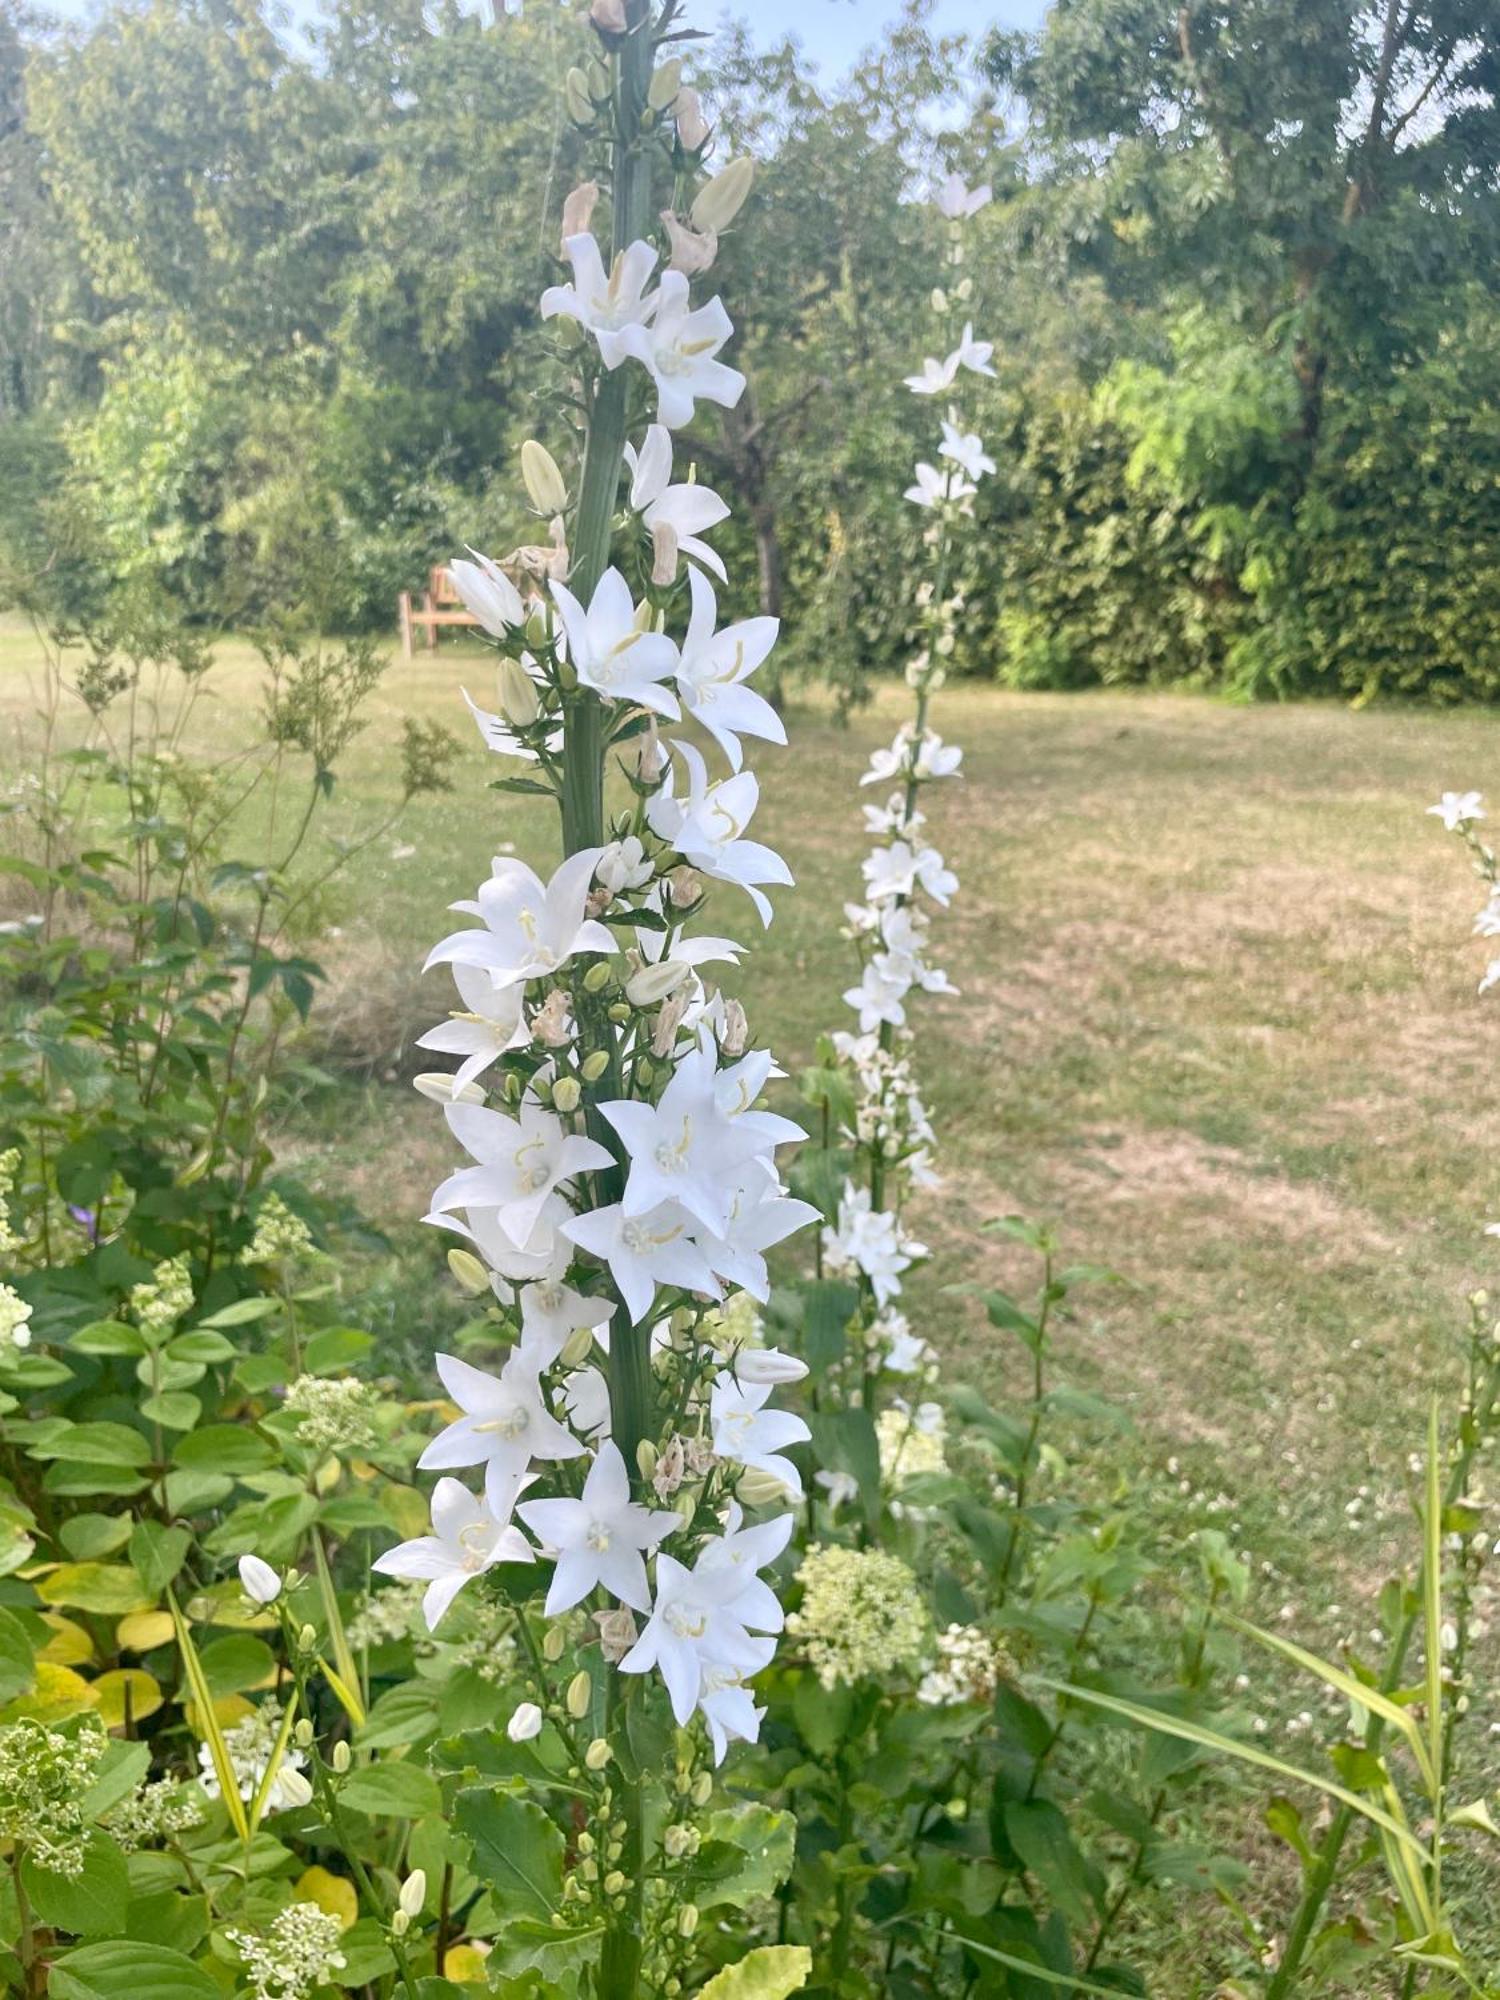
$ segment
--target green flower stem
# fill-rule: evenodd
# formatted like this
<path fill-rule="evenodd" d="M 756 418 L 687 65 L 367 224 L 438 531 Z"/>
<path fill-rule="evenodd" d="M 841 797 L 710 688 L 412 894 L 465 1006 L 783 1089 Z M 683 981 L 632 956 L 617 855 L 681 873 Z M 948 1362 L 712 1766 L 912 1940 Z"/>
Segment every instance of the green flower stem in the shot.
<path fill-rule="evenodd" d="M 1307 1952 L 1317 1930 L 1323 1908 L 1334 1885 L 1342 1849 L 1356 1817 L 1351 1809 L 1340 1805 L 1318 1847 L 1278 1965 L 1265 1989 L 1265 2000 L 1286 2000 L 1298 1984 Z M 1483 1396 L 1475 1398 L 1465 1421 L 1462 1450 L 1454 1461 L 1443 1497 L 1444 1511 L 1466 1493 L 1474 1458 L 1493 1419 L 1500 1388 L 1500 1369 L 1493 1369 L 1486 1375 Z M 1421 1616 L 1419 1607 L 1406 1611 L 1393 1638 L 1378 1688 L 1389 1696 L 1403 1684 L 1406 1658 Z M 1365 1739 L 1366 1747 L 1377 1754 L 1385 1731 L 1380 1716 L 1371 1716 Z M 1420 1587 L 1412 1594 L 1414 1607 L 1420 1605 L 1421 1592 Z"/>
<path fill-rule="evenodd" d="M 627 29 L 614 56 L 614 110 L 613 247 L 617 255 L 651 230 L 651 161 L 643 122 L 654 59 L 649 0 L 626 0 Z M 627 412 L 627 372 L 622 368 L 598 375 L 590 410 L 572 544 L 571 589 L 587 605 L 608 564 L 623 465 Z M 607 743 L 604 705 L 593 691 L 574 687 L 564 697 L 564 749 L 560 798 L 564 849 L 568 854 L 605 843 L 604 760 Z M 626 1828 L 619 1865 L 628 1883 L 617 1910 L 611 1912 L 601 1956 L 599 1990 L 614 2000 L 631 2000 L 639 1989 L 643 1932 L 643 1844 L 639 1785 L 618 1787 L 618 1808 Z M 633 1482 L 638 1479 L 638 1445 L 654 1432 L 648 1327 L 636 1327 L 622 1302 L 613 1313 L 608 1374 L 612 1432 Z M 620 1198 L 623 1162 L 618 1138 L 597 1111 L 598 1102 L 621 1094 L 616 1042 L 601 996 L 588 994 L 576 980 L 574 998 L 582 1055 L 602 1048 L 610 1059 L 603 1075 L 584 1091 L 587 1131 L 615 1155 L 617 1167 L 594 1176 L 594 1197 L 603 1206 Z M 612 1735 L 621 1719 L 619 1676 L 609 1675 L 606 1726 Z"/>

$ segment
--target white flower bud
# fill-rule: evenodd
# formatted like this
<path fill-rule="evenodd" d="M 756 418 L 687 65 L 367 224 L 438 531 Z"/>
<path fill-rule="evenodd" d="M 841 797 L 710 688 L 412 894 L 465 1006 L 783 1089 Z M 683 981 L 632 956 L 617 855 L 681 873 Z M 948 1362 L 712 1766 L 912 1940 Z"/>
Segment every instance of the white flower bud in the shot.
<path fill-rule="evenodd" d="M 755 163 L 749 156 L 742 155 L 733 159 L 699 191 L 690 211 L 693 227 L 702 232 L 717 234 L 731 223 L 748 197 L 754 177 Z"/>
<path fill-rule="evenodd" d="M 586 1750 L 584 1761 L 587 1768 L 596 1773 L 606 1768 L 611 1760 L 612 1752 L 608 1740 L 602 1737 L 593 1739 Z"/>
<path fill-rule="evenodd" d="M 473 1296 L 480 1296 L 490 1289 L 489 1273 L 483 1263 L 470 1252 L 456 1248 L 450 1250 L 447 1255 L 448 1266 L 451 1274 L 463 1290 Z"/>
<path fill-rule="evenodd" d="M 682 64 L 680 59 L 672 58 L 661 64 L 653 74 L 648 90 L 648 105 L 653 110 L 662 111 L 672 104 L 681 86 Z"/>
<path fill-rule="evenodd" d="M 454 1075 L 446 1072 L 426 1072 L 413 1077 L 413 1086 L 421 1095 L 439 1103 L 483 1103 L 485 1096 L 484 1088 L 472 1081 L 456 1088 Z"/>
<path fill-rule="evenodd" d="M 757 1386 L 789 1384 L 805 1378 L 810 1370 L 799 1357 L 774 1349 L 745 1347 L 739 1350 L 734 1361 L 734 1373 L 741 1382 Z"/>
<path fill-rule="evenodd" d="M 561 1657 L 567 1643 L 566 1631 L 561 1624 L 553 1624 L 548 1627 L 542 1642 L 542 1651 L 544 1659 L 549 1663 L 555 1664 Z"/>
<path fill-rule="evenodd" d="M 506 1732 L 510 1741 L 517 1743 L 531 1740 L 540 1734 L 543 1724 L 541 1709 L 533 1702 L 523 1702 L 513 1712 L 506 1726 Z"/>
<path fill-rule="evenodd" d="M 535 721 L 540 711 L 540 700 L 537 685 L 518 659 L 507 656 L 498 665 L 499 706 L 506 719 L 515 727 L 524 727 Z"/>
<path fill-rule="evenodd" d="M 651 527 L 653 558 L 651 582 L 658 587 L 670 586 L 676 579 L 680 556 L 679 536 L 674 526 L 666 520 L 658 519 Z"/>
<path fill-rule="evenodd" d="M 738 1483 L 737 1495 L 749 1505 L 758 1507 L 771 1505 L 788 1498 L 788 1490 L 782 1481 L 759 1468 L 750 1468 L 743 1473 Z"/>
<path fill-rule="evenodd" d="M 710 129 L 702 115 L 701 104 L 697 91 L 689 86 L 680 89 L 677 95 L 675 111 L 678 140 L 686 152 L 698 152 L 710 136 Z"/>
<path fill-rule="evenodd" d="M 663 960 L 654 964 L 644 966 L 626 981 L 625 990 L 628 999 L 637 1007 L 648 1007 L 666 998 L 690 977 L 690 967 L 676 961 Z"/>
<path fill-rule="evenodd" d="M 563 1365 L 571 1369 L 579 1368 L 588 1360 L 593 1348 L 595 1337 L 594 1328 L 577 1328 L 571 1333 L 560 1352 L 559 1358 Z"/>
<path fill-rule="evenodd" d="M 399 1939 L 405 1936 L 410 1927 L 411 1918 L 407 1911 L 398 1907 L 391 1917 L 390 1928 L 392 1936 Z"/>
<path fill-rule="evenodd" d="M 408 1875 L 401 1886 L 399 1897 L 399 1909 L 411 1920 L 421 1915 L 426 1895 L 426 1875 L 424 1869 L 416 1868 Z"/>
<path fill-rule="evenodd" d="M 580 1670 L 569 1684 L 565 1697 L 565 1704 L 568 1714 L 575 1720 L 581 1719 L 588 1711 L 592 1697 L 592 1684 L 590 1674 L 585 1670 Z"/>
<path fill-rule="evenodd" d="M 528 494 L 537 513 L 549 519 L 563 511 L 567 504 L 567 489 L 560 470 L 552 456 L 538 440 L 528 438 L 521 447 L 522 476 Z"/>
<path fill-rule="evenodd" d="M 607 959 L 600 959 L 590 967 L 583 980 L 584 989 L 591 993 L 598 993 L 609 984 L 613 976 L 613 967 Z"/>
<path fill-rule="evenodd" d="M 609 1067 L 610 1059 L 609 1050 L 599 1049 L 591 1052 L 584 1060 L 581 1066 L 583 1080 L 590 1083 L 598 1081 Z"/>
<path fill-rule="evenodd" d="M 942 315 L 948 311 L 948 298 L 946 292 L 940 287 L 936 287 L 931 294 L 931 307 L 935 314 Z"/>
<path fill-rule="evenodd" d="M 310 1803 L 313 1796 L 312 1786 L 303 1773 L 284 1763 L 278 1772 L 276 1782 L 280 1798 L 288 1807 L 301 1808 Z"/>
<path fill-rule="evenodd" d="M 341 1739 L 334 1745 L 330 1758 L 331 1766 L 336 1774 L 345 1775 L 352 1765 L 352 1750 L 348 1741 Z"/>
<path fill-rule="evenodd" d="M 576 1077 L 566 1076 L 557 1081 L 553 1087 L 552 1094 L 553 1104 L 560 1113 L 569 1114 L 576 1110 L 581 1100 L 581 1087 Z"/>
<path fill-rule="evenodd" d="M 247 1597 L 257 1604 L 267 1606 L 275 1602 L 282 1589 L 282 1579 L 271 1566 L 254 1554 L 246 1554 L 239 1559 L 239 1572 L 241 1583 Z"/>
<path fill-rule="evenodd" d="M 637 757 L 637 776 L 642 784 L 654 784 L 662 777 L 665 766 L 654 716 L 641 736 Z"/>

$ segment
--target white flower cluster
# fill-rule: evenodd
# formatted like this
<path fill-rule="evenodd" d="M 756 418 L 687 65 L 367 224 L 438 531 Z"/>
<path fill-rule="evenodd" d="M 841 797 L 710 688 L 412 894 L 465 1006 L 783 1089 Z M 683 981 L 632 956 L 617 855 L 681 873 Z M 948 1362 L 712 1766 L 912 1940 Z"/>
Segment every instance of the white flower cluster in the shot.
<path fill-rule="evenodd" d="M 858 1017 L 858 1030 L 834 1036 L 835 1052 L 854 1075 L 856 1112 L 848 1135 L 870 1162 L 869 1186 L 846 1183 L 836 1220 L 823 1231 L 824 1268 L 860 1278 L 872 1303 L 865 1334 L 870 1367 L 898 1374 L 930 1373 L 934 1357 L 896 1308 L 905 1273 L 928 1253 L 903 1226 L 900 1201 L 907 1188 L 939 1185 L 931 1162 L 935 1136 L 909 1060 L 908 1002 L 913 992 L 951 994 L 957 990 L 931 955 L 929 904 L 946 909 L 958 889 L 957 877 L 925 835 L 926 817 L 918 806 L 923 786 L 958 775 L 963 754 L 927 724 L 930 697 L 942 684 L 962 600 L 924 583 L 917 594 L 931 637 L 906 670 L 917 710 L 872 757 L 861 786 L 891 786 L 882 803 L 864 806 L 865 827 L 875 842 L 863 863 L 864 900 L 845 906 L 848 932 L 860 954 L 861 977 L 843 996 Z M 932 515 L 924 534 L 942 575 L 948 544 L 958 522 L 971 514 L 978 480 L 997 469 L 979 437 L 963 427 L 958 407 L 949 406 L 936 465 L 920 463 L 906 497 Z M 973 282 L 963 274 L 963 224 L 987 204 L 991 193 L 950 176 L 934 191 L 934 203 L 949 225 L 950 287 L 935 290 L 932 303 L 940 318 L 971 299 Z M 993 376 L 991 343 L 977 340 L 968 321 L 957 344 L 944 358 L 929 357 L 905 385 L 918 397 L 949 395 L 965 376 Z"/>
<path fill-rule="evenodd" d="M 635 737 L 634 807 L 608 826 L 613 838 L 569 853 L 547 880 L 504 855 L 427 963 L 450 968 L 460 1004 L 420 1045 L 460 1059 L 456 1072 L 419 1079 L 470 1160 L 437 1188 L 427 1219 L 466 1238 L 457 1267 L 493 1289 L 518 1335 L 498 1375 L 441 1354 L 437 1372 L 460 1415 L 424 1451 L 421 1466 L 443 1472 L 432 1495 L 432 1533 L 384 1554 L 375 1569 L 425 1583 L 424 1614 L 434 1628 L 463 1585 L 496 1565 L 552 1561 L 546 1616 L 587 1606 L 620 1672 L 661 1672 L 679 1725 L 701 1712 L 720 1758 L 730 1738 L 754 1738 L 760 1717 L 745 1683 L 770 1661 L 784 1619 L 776 1596 L 758 1574 L 782 1554 L 794 1523 L 789 1511 L 747 1526 L 743 1508 L 802 1498 L 789 1448 L 809 1437 L 802 1419 L 767 1407 L 775 1388 L 806 1373 L 800 1361 L 723 1335 L 734 1297 L 768 1298 L 767 1251 L 817 1214 L 783 1190 L 774 1153 L 802 1130 L 756 1106 L 775 1069 L 769 1052 L 749 1050 L 743 1009 L 703 984 L 703 967 L 739 961 L 740 944 L 686 929 L 713 882 L 741 888 L 768 923 L 766 887 L 792 881 L 782 857 L 746 835 L 759 798 L 740 739 L 786 740 L 775 709 L 748 684 L 777 639 L 774 618 L 720 626 L 712 582 L 725 569 L 704 537 L 730 510 L 696 481 L 673 482 L 673 436 L 703 399 L 732 406 L 744 379 L 715 357 L 733 329 L 720 299 L 691 308 L 687 274 L 670 268 L 652 288 L 657 251 L 636 241 L 607 265 L 593 234 L 575 231 L 563 243 L 573 280 L 545 292 L 541 314 L 575 322 L 595 385 L 632 363 L 649 376 L 657 418 L 624 453 L 637 569 L 651 579 L 639 601 L 618 566 L 574 594 L 563 474 L 538 443 L 521 454 L 529 495 L 551 527 L 546 547 L 451 564 L 455 588 L 502 649 L 499 714 L 470 705 L 487 745 L 530 764 L 567 805 L 571 733 L 586 703 L 608 746 Z M 716 778 L 693 743 L 657 741 L 657 719 L 700 724 L 729 766 Z M 481 1470 L 480 1494 L 448 1474 Z"/>
<path fill-rule="evenodd" d="M 266 1935 L 231 1928 L 224 1935 L 235 1946 L 245 1966 L 254 2000 L 305 2000 L 316 1989 L 330 1983 L 348 1962 L 338 1947 L 342 1929 L 339 1918 L 310 1902 L 294 1902 L 276 1914 Z"/>

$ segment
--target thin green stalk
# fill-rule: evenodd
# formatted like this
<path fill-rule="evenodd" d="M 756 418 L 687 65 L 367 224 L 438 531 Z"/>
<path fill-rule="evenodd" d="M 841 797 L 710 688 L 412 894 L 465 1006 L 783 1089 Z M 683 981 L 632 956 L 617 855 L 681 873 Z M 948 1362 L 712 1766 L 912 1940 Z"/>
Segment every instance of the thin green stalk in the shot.
<path fill-rule="evenodd" d="M 597 377 L 590 409 L 572 548 L 571 587 L 585 604 L 608 566 L 624 456 L 627 410 L 626 370 L 619 369 Z M 650 156 L 643 141 L 643 118 L 654 60 L 649 0 L 626 0 L 626 31 L 615 59 L 613 245 L 616 255 L 650 231 L 652 209 Z M 604 844 L 605 717 L 602 702 L 592 691 L 576 687 L 564 697 L 564 763 L 560 797 L 564 850 L 568 854 Z M 619 1808 L 625 1827 L 620 1866 L 628 1885 L 618 1908 L 611 1911 L 601 1956 L 599 1990 L 614 2000 L 632 2000 L 639 1987 L 643 1936 L 643 1841 L 639 1785 L 623 1785 L 619 1791 Z M 654 1429 L 648 1328 L 635 1326 L 622 1303 L 613 1314 L 608 1372 L 612 1433 L 633 1479 L 637 1477 L 638 1446 Z M 573 995 L 582 1051 L 605 1050 L 610 1066 L 585 1095 L 585 1118 L 589 1133 L 619 1158 L 619 1141 L 597 1110 L 598 1101 L 620 1094 L 615 1038 L 606 1013 L 578 982 Z M 595 1197 L 606 1204 L 619 1198 L 619 1165 L 594 1177 Z M 618 1690 L 612 1675 L 607 1703 L 611 1728 L 619 1718 Z"/>
<path fill-rule="evenodd" d="M 1279 1962 L 1265 1990 L 1265 2000 L 1286 2000 L 1296 1987 L 1308 1951 L 1336 1877 L 1339 1859 L 1356 1816 L 1351 1808 L 1340 1805 L 1320 1843 Z M 1497 1394 L 1500 1390 L 1500 1371 L 1492 1370 L 1486 1378 L 1484 1399 L 1476 1399 L 1466 1422 L 1463 1446 L 1453 1464 L 1442 1498 L 1445 1510 L 1465 1493 L 1475 1455 L 1492 1419 Z M 1407 1655 L 1421 1614 L 1421 1591 L 1412 1607 L 1404 1612 L 1391 1643 L 1378 1689 L 1387 1696 L 1402 1685 Z M 1378 1752 L 1385 1731 L 1381 1717 L 1371 1716 L 1365 1741 L 1371 1751 Z"/>

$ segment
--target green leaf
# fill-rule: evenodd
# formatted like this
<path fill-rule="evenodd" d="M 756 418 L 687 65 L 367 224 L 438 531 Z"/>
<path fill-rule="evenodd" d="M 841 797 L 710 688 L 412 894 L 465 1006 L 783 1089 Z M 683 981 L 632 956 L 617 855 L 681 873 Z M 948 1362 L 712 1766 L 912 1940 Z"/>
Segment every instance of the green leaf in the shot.
<path fill-rule="evenodd" d="M 547 1920 L 560 1907 L 564 1845 L 562 1833 L 538 1805 L 506 1793 L 475 1789 L 459 1793 L 455 1803 L 454 1820 L 472 1841 L 475 1873 L 491 1886 L 497 1908 L 507 1915 L 525 1915 Z"/>
<path fill-rule="evenodd" d="M 807 1948 L 798 1946 L 769 1946 L 756 1949 L 737 1965 L 724 1968 L 700 1989 L 699 2000 L 787 2000 L 787 1996 L 804 1988 L 812 1971 L 812 1954 Z"/>
<path fill-rule="evenodd" d="M 691 1878 L 693 1899 L 703 1908 L 726 1906 L 743 1909 L 751 1902 L 771 1895 L 792 1871 L 797 1823 L 789 1813 L 755 1802 L 712 1812 L 703 1829 L 704 1839 Z"/>
<path fill-rule="evenodd" d="M 303 1355 L 303 1368 L 305 1373 L 317 1375 L 345 1369 L 367 1356 L 373 1344 L 372 1335 L 360 1329 L 340 1326 L 327 1328 L 316 1333 L 307 1341 Z"/>
<path fill-rule="evenodd" d="M 173 1449 L 173 1460 L 177 1466 L 235 1475 L 263 1470 L 275 1462 L 276 1454 L 269 1442 L 253 1430 L 242 1425 L 221 1424 L 208 1426 L 182 1438 Z"/>
<path fill-rule="evenodd" d="M 158 1594 L 144 1589 L 133 1568 L 96 1562 L 61 1565 L 36 1581 L 37 1594 L 49 1605 L 76 1608 L 109 1616 L 123 1616 L 135 1611 L 152 1609 Z"/>
<path fill-rule="evenodd" d="M 129 1560 L 146 1589 L 158 1597 L 175 1578 L 181 1569 L 191 1545 L 191 1533 L 182 1526 L 167 1526 L 142 1518 L 136 1523 L 129 1540 Z"/>
<path fill-rule="evenodd" d="M 340 1784 L 338 1795 L 340 1805 L 358 1813 L 377 1818 L 417 1819 L 442 1810 L 442 1795 L 436 1780 L 425 1770 L 406 1762 L 389 1762 L 355 1770 Z"/>
<path fill-rule="evenodd" d="M 0 1609 L 0 1702 L 8 1701 L 31 1688 L 34 1680 L 35 1664 L 33 1647 L 24 1626 L 10 1611 Z"/>
<path fill-rule="evenodd" d="M 1056 1805 L 1041 1798 L 1008 1803 L 1004 1809 L 1004 1832 L 1026 1868 L 1031 1872 L 1072 1925 L 1082 1926 L 1102 1907 L 1103 1879 L 1074 1843 L 1065 1817 Z"/>
<path fill-rule="evenodd" d="M 281 1311 L 281 1303 L 278 1299 L 261 1296 L 253 1296 L 237 1300 L 199 1322 L 199 1328 L 230 1328 L 254 1322 L 271 1316 Z"/>
<path fill-rule="evenodd" d="M 842 1361 L 846 1350 L 848 1325 L 859 1306 L 859 1296 L 853 1287 L 836 1281 L 820 1281 L 809 1285 L 804 1289 L 803 1355 L 813 1373 L 818 1375 Z"/>
<path fill-rule="evenodd" d="M 89 1422 L 70 1425 L 56 1436 L 31 1446 L 29 1455 L 35 1458 L 133 1469 L 147 1465 L 151 1457 L 150 1445 L 144 1435 L 122 1424 L 107 1422 Z"/>
<path fill-rule="evenodd" d="M 122 1939 L 115 1939 L 72 1950 L 53 1962 L 48 1977 L 49 2000 L 222 2000 L 221 1987 L 209 1974 L 183 1954 L 166 1947 Z"/>
<path fill-rule="evenodd" d="M 105 1937 L 124 1930 L 129 1898 L 129 1881 L 125 1858 L 117 1844 L 105 1834 L 95 1829 L 86 1837 L 83 1865 L 76 1877 L 39 1866 L 27 1856 L 22 1865 L 22 1877 L 34 1914 L 51 1928 L 84 1937 Z"/>

